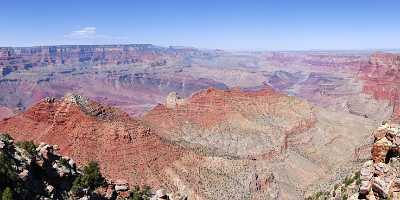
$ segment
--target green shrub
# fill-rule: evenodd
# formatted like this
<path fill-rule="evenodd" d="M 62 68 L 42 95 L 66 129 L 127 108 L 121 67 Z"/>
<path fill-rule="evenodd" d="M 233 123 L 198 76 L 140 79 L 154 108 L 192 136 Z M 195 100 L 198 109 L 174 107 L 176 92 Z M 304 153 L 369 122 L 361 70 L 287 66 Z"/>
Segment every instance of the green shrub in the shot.
<path fill-rule="evenodd" d="M 151 188 L 149 186 L 145 186 L 142 188 L 138 187 L 140 186 L 135 186 L 130 192 L 128 199 L 129 200 L 148 200 L 150 198 L 151 192 Z"/>
<path fill-rule="evenodd" d="M 70 166 L 67 160 L 63 158 L 60 158 L 59 161 L 62 166 L 69 168 Z"/>
<path fill-rule="evenodd" d="M 87 166 L 84 167 L 83 171 L 83 175 L 80 176 L 75 179 L 72 186 L 71 190 L 75 193 L 85 188 L 88 188 L 89 190 L 93 190 L 103 185 L 105 181 L 101 174 L 98 163 L 94 161 L 90 161 Z"/>
<path fill-rule="evenodd" d="M 13 140 L 13 138 L 8 134 L 0 134 L 0 138 L 7 141 Z"/>
<path fill-rule="evenodd" d="M 13 200 L 13 196 L 12 191 L 10 188 L 11 187 L 6 187 L 1 196 L 2 196 L 2 200 Z"/>
<path fill-rule="evenodd" d="M 36 155 L 37 151 L 36 150 L 37 146 L 32 142 L 34 141 L 20 141 L 16 143 L 17 146 L 25 150 L 31 155 Z"/>
<path fill-rule="evenodd" d="M 345 186 L 348 186 L 354 182 L 354 180 L 351 176 L 347 176 L 344 180 L 344 182 L 343 182 Z"/>
<path fill-rule="evenodd" d="M 360 171 L 357 171 L 354 176 L 353 178 L 356 182 L 357 185 L 361 185 L 361 176 Z"/>
<path fill-rule="evenodd" d="M 16 172 L 13 166 L 15 164 L 13 160 L 6 156 L 8 155 L 4 154 L 6 153 L 0 152 L 0 190 L 6 189 L 5 188 L 13 185 L 18 181 L 17 178 L 18 177 Z"/>

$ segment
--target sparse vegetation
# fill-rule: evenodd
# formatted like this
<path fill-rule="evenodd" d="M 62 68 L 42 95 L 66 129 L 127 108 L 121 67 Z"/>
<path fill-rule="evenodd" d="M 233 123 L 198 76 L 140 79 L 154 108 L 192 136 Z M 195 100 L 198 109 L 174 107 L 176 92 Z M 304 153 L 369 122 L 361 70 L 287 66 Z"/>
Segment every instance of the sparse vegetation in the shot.
<path fill-rule="evenodd" d="M 357 171 L 354 176 L 355 182 L 356 180 L 356 185 L 359 185 L 357 186 L 361 185 L 361 176 L 360 171 Z"/>
<path fill-rule="evenodd" d="M 35 155 L 37 153 L 36 149 L 38 147 L 32 142 L 34 141 L 20 141 L 16 143 L 17 146 L 25 150 L 31 155 Z"/>
<path fill-rule="evenodd" d="M 129 200 L 146 200 L 150 199 L 151 192 L 151 188 L 149 186 L 145 186 L 142 188 L 138 187 L 140 186 L 135 186 L 130 192 L 128 199 Z"/>
<path fill-rule="evenodd" d="M 351 176 L 347 176 L 347 178 L 346 176 L 343 182 L 345 186 L 348 186 L 354 182 L 353 178 Z"/>
<path fill-rule="evenodd" d="M 8 141 L 9 141 L 14 139 L 8 134 L 0 134 L 0 138 L 3 139 L 7 140 Z"/>
<path fill-rule="evenodd" d="M 73 192 L 77 192 L 85 188 L 92 190 L 103 185 L 105 181 L 106 180 L 102 177 L 98 163 L 94 161 L 92 161 L 88 163 L 88 165 L 84 167 L 83 171 L 83 175 L 80 176 L 74 180 L 73 185 L 71 189 Z"/>
<path fill-rule="evenodd" d="M 4 191 L 3 191 L 1 196 L 2 198 L 2 200 L 13 200 L 13 196 L 12 192 L 13 193 L 10 187 L 6 187 Z"/>
<path fill-rule="evenodd" d="M 15 170 L 12 165 L 14 164 L 13 160 L 10 159 L 5 153 L 1 152 L 0 153 L 0 191 L 1 191 L 12 185 L 17 182 L 17 174 Z"/>
<path fill-rule="evenodd" d="M 0 152 L 0 191 L 4 191 L 2 193 L 2 199 L 12 199 L 13 192 L 14 193 L 23 195 L 22 194 L 25 192 L 19 179 L 16 171 L 14 167 L 15 163 L 15 161 L 8 156 L 8 155 L 1 151 Z"/>
<path fill-rule="evenodd" d="M 67 160 L 63 158 L 62 159 L 61 157 L 59 161 L 62 166 L 69 168 L 69 165 Z"/>

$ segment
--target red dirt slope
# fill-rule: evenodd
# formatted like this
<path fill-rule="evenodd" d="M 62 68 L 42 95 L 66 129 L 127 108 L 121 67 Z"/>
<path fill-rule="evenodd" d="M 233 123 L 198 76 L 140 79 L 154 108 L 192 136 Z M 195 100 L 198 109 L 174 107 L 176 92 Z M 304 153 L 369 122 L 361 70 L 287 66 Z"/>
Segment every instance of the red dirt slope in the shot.
<path fill-rule="evenodd" d="M 138 120 L 130 118 L 127 114 L 115 109 L 92 102 L 85 98 L 77 95 L 70 95 L 60 100 L 48 98 L 29 109 L 24 113 L 4 121 L 0 122 L 0 132 L 8 133 L 17 140 L 31 140 L 59 145 L 60 152 L 71 157 L 81 165 L 91 160 L 96 160 L 100 163 L 102 170 L 108 178 L 117 179 L 127 179 L 130 183 L 147 184 L 156 186 L 167 185 L 160 174 L 164 168 L 170 165 L 181 156 L 181 149 L 162 142 L 160 138 Z"/>

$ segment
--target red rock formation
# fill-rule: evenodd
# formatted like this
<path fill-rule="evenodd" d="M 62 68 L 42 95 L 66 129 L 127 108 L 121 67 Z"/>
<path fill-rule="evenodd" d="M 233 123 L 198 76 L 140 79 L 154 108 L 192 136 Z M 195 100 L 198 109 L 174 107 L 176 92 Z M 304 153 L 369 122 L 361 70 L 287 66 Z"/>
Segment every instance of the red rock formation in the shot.
<path fill-rule="evenodd" d="M 266 61 L 278 66 L 286 68 L 288 66 L 295 66 L 297 65 L 319 71 L 354 71 L 358 71 L 361 65 L 366 62 L 366 57 L 364 53 L 348 52 L 325 52 L 321 51 L 297 52 L 270 52 L 265 54 Z"/>
<path fill-rule="evenodd" d="M 44 100 L 29 109 L 24 113 L 0 122 L 0 132 L 4 132 L 8 133 L 17 140 L 33 140 L 37 142 L 45 142 L 59 145 L 60 152 L 71 157 L 82 165 L 91 160 L 95 160 L 99 161 L 102 170 L 108 178 L 117 179 L 125 179 L 134 184 L 147 184 L 157 186 L 164 185 L 168 185 L 161 174 L 164 168 L 170 165 L 181 156 L 182 152 L 179 148 L 162 142 L 159 137 L 155 134 L 139 120 L 130 118 L 127 114 L 116 109 L 101 105 L 76 95 L 70 95 L 61 100 L 50 98 Z"/>
<path fill-rule="evenodd" d="M 218 152 L 225 155 L 242 157 L 277 158 L 288 146 L 301 143 L 301 141 L 290 139 L 296 135 L 301 134 L 314 126 L 315 120 L 311 106 L 306 103 L 278 93 L 269 88 L 265 88 L 258 91 L 245 91 L 238 89 L 234 89 L 226 91 L 211 88 L 196 93 L 189 98 L 180 102 L 175 105 L 159 105 L 144 116 L 144 119 L 156 129 L 161 136 L 169 139 L 175 141 L 187 143 L 190 148 L 213 149 L 213 153 Z M 267 138 L 262 141 L 257 141 L 254 135 L 259 135 Z M 240 144 L 236 140 L 241 140 Z"/>
<path fill-rule="evenodd" d="M 393 54 L 389 53 L 377 53 L 371 56 L 368 64 L 361 68 L 361 74 L 360 72 L 361 79 L 365 80 L 364 85 L 364 91 L 368 94 L 372 94 L 376 99 L 383 100 L 389 100 L 393 104 L 394 108 L 392 118 L 399 120 L 400 118 L 400 55 Z"/>
<path fill-rule="evenodd" d="M 151 64 L 153 66 L 161 66 L 166 64 L 167 57 L 172 59 L 186 53 L 191 54 L 199 53 L 197 50 L 188 48 L 182 48 L 178 49 L 174 48 L 162 48 L 154 46 L 150 44 L 133 44 L 131 45 L 78 45 L 29 47 L 19 48 L 0 48 L 0 75 L 6 75 L 11 72 L 20 69 L 28 69 L 37 67 L 63 65 L 76 66 L 86 64 L 92 66 L 119 65 L 123 65 L 146 62 Z"/>

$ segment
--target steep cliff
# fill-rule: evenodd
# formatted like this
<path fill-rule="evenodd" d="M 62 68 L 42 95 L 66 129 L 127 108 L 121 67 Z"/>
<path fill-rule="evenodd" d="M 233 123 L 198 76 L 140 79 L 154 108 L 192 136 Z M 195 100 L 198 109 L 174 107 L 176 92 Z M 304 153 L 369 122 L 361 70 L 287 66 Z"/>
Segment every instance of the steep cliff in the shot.
<path fill-rule="evenodd" d="M 400 55 L 388 53 L 376 53 L 370 57 L 369 63 L 363 67 L 361 69 L 360 77 L 365 80 L 364 87 L 364 91 L 369 94 L 372 94 L 376 99 L 383 100 L 389 100 L 393 106 L 393 111 L 392 118 L 396 120 L 400 120 L 400 59 Z"/>
<path fill-rule="evenodd" d="M 27 110 L 26 112 L 1 122 L 0 123 L 0 131 L 8 133 L 17 140 L 32 140 L 38 142 L 44 142 L 59 145 L 61 153 L 72 157 L 79 165 L 83 165 L 92 160 L 99 161 L 101 169 L 106 177 L 114 179 L 123 179 L 128 181 L 132 185 L 141 185 L 145 184 L 157 187 L 168 184 L 163 177 L 162 173 L 164 168 L 170 165 L 179 158 L 182 152 L 180 148 L 174 146 L 164 142 L 139 120 L 130 118 L 127 114 L 116 109 L 93 102 L 84 97 L 77 95 L 68 95 L 61 99 L 47 98 L 36 105 Z"/>

